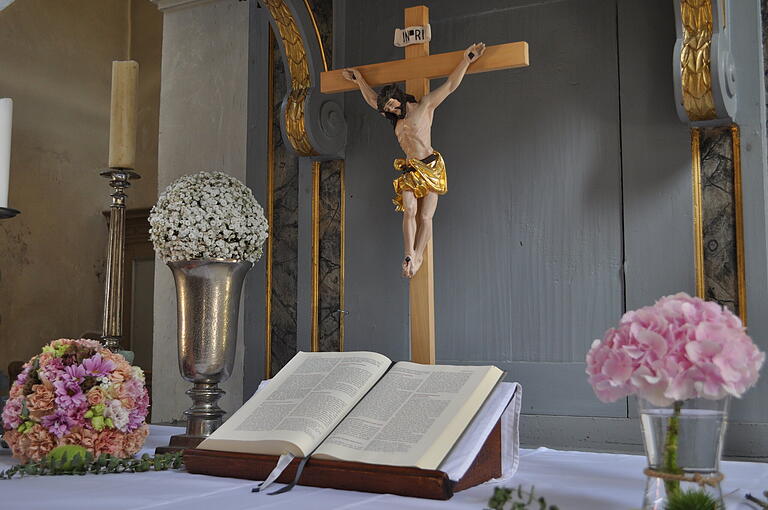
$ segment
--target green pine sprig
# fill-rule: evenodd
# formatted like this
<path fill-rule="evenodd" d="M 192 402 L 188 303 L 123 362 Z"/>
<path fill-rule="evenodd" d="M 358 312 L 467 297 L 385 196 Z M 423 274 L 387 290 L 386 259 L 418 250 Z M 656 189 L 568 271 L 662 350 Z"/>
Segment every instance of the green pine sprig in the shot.
<path fill-rule="evenodd" d="M 548 506 L 544 497 L 536 497 L 533 485 L 529 491 L 524 491 L 521 484 L 516 489 L 504 487 L 498 487 L 494 488 L 494 492 L 488 503 L 489 510 L 504 510 L 507 503 L 510 503 L 509 510 L 524 510 L 528 509 L 549 510 L 559 510 L 557 506 L 553 505 Z"/>

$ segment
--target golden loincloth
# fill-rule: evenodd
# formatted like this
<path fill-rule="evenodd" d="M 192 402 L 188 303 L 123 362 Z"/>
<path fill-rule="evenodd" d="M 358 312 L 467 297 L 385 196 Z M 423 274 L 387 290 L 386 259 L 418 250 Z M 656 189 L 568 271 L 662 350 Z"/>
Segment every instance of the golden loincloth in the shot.
<path fill-rule="evenodd" d="M 411 191 L 416 198 L 422 198 L 430 192 L 434 192 L 440 195 L 447 193 L 447 177 L 444 160 L 440 152 L 434 151 L 435 160 L 426 164 L 417 158 L 399 158 L 394 160 L 394 169 L 402 174 L 392 182 L 396 196 L 392 201 L 395 205 L 397 211 L 404 211 L 402 196 L 402 191 Z"/>

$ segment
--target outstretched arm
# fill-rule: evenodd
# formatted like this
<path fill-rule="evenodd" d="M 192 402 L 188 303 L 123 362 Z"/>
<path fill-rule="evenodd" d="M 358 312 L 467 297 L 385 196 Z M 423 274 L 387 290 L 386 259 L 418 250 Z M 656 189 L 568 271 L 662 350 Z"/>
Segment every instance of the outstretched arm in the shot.
<path fill-rule="evenodd" d="M 344 78 L 357 84 L 366 102 L 374 109 L 378 110 L 377 99 L 377 94 L 368 84 L 358 70 L 354 68 L 349 68 L 342 71 Z"/>
<path fill-rule="evenodd" d="M 464 55 L 461 61 L 451 73 L 443 84 L 435 90 L 424 96 L 422 101 L 429 108 L 434 109 L 442 103 L 448 95 L 455 91 L 461 82 L 470 64 L 478 60 L 485 50 L 485 44 L 481 42 L 471 45 L 465 50 Z"/>

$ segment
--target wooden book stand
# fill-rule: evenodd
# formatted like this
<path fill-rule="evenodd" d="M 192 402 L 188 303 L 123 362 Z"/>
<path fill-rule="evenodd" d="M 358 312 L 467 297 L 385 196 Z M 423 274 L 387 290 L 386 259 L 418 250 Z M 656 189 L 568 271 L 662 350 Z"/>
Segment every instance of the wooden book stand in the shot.
<path fill-rule="evenodd" d="M 421 498 L 444 500 L 450 499 L 454 493 L 501 476 L 501 425 L 499 421 L 493 429 L 467 472 L 458 482 L 452 482 L 444 471 L 332 460 L 309 459 L 299 480 L 298 485 L 389 494 Z M 192 473 L 257 480 L 264 480 L 276 465 L 278 456 L 194 449 L 187 449 L 184 453 L 184 461 L 187 471 Z M 289 484 L 293 479 L 300 459 L 294 459 L 276 481 Z"/>

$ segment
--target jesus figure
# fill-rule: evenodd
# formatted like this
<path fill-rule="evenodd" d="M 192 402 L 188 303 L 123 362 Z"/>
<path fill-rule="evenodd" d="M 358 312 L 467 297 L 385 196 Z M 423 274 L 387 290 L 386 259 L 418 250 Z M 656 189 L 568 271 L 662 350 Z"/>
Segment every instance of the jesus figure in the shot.
<path fill-rule="evenodd" d="M 344 78 L 357 84 L 366 102 L 392 122 L 396 137 L 406 157 L 395 159 L 393 168 L 401 174 L 393 181 L 396 196 L 393 200 L 397 210 L 403 212 L 403 226 L 404 256 L 402 264 L 402 276 L 412 278 L 421 266 L 426 246 L 432 235 L 432 220 L 437 206 L 438 196 L 447 193 L 447 178 L 443 157 L 431 146 L 431 130 L 434 111 L 460 84 L 470 64 L 476 61 L 485 51 L 485 43 L 476 43 L 466 49 L 461 61 L 451 73 L 444 84 L 417 101 L 412 95 L 406 94 L 396 85 L 387 85 L 377 93 L 371 88 L 357 69 L 350 68 L 343 71 Z"/>

